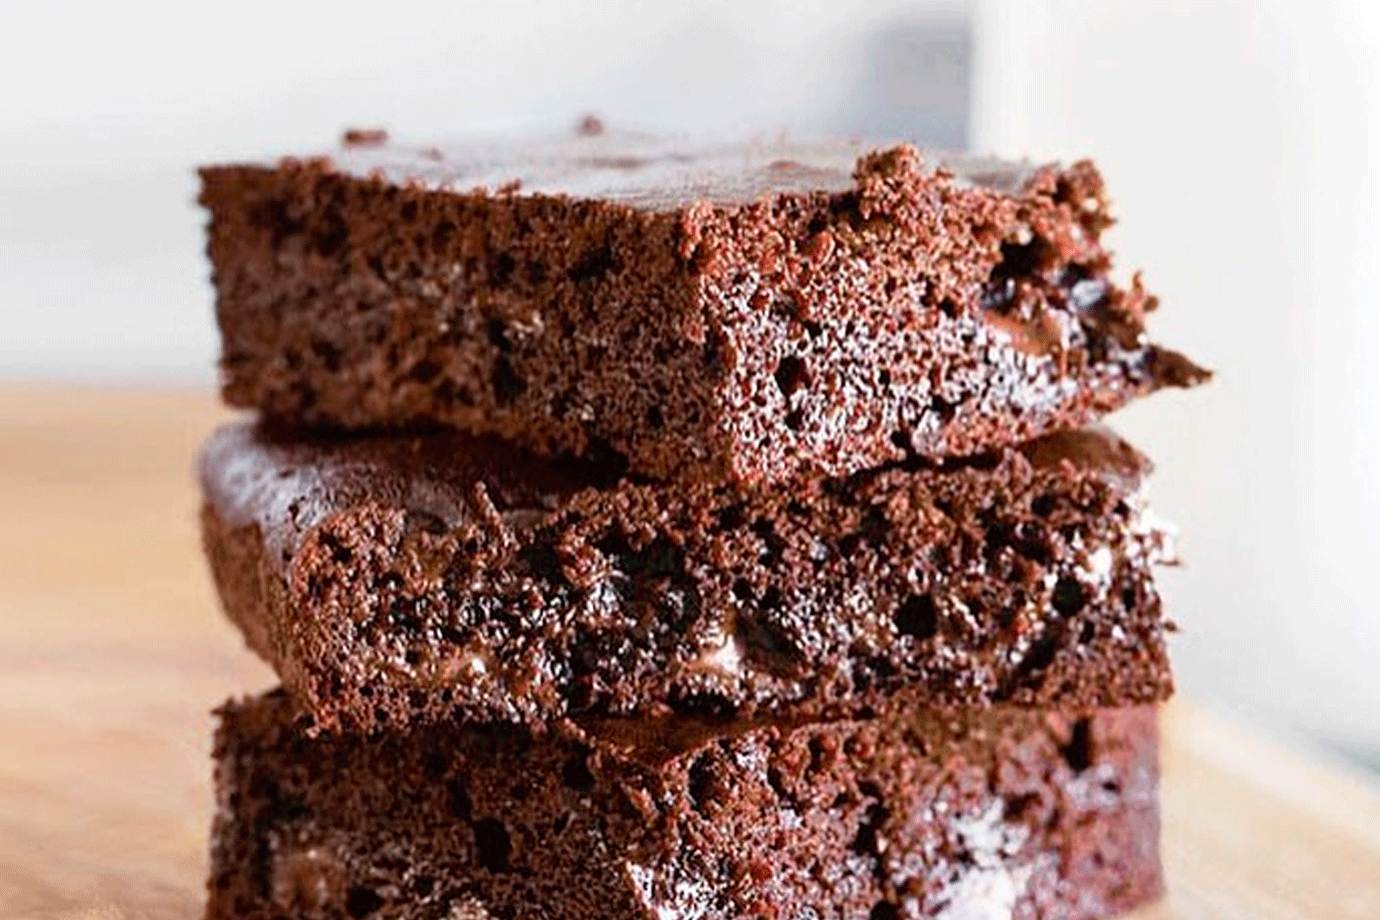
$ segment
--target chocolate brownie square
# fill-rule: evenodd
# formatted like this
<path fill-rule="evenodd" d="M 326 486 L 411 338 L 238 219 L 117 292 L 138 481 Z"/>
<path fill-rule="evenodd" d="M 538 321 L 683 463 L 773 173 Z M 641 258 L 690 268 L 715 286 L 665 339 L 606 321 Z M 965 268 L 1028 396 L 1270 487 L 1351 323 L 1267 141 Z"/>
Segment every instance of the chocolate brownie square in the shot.
<path fill-rule="evenodd" d="M 1156 702 L 1172 691 L 1164 619 L 1151 568 L 1172 551 L 1168 533 L 1147 508 L 1140 487 L 1148 462 L 1105 428 L 1063 432 L 967 460 L 911 462 L 848 477 L 745 491 L 724 484 L 648 482 L 605 463 L 543 459 L 490 439 L 454 433 L 303 441 L 241 423 L 214 434 L 202 459 L 204 541 L 225 611 L 323 730 L 363 733 L 420 721 L 523 722 L 535 727 L 565 714 L 852 712 L 904 687 L 919 687 L 927 704 L 1086 707 Z"/>
<path fill-rule="evenodd" d="M 449 726 L 375 738 L 310 738 L 296 722 L 288 696 L 278 693 L 224 706 L 215 745 L 217 808 L 212 839 L 209 920 L 367 920 L 670 920 L 980 918 L 984 920 L 1091 920 L 1120 914 L 1159 895 L 1156 722 L 1151 707 L 1072 714 L 1003 709 L 961 714 L 931 711 L 904 699 L 866 719 L 822 722 L 765 719 L 720 721 L 690 717 L 562 722 L 535 738 L 520 728 Z"/>
<path fill-rule="evenodd" d="M 221 334 L 224 397 L 292 426 L 400 430 L 437 425 L 502 436 L 544 454 L 616 452 L 636 471 L 657 478 L 777 482 L 801 475 L 841 476 L 908 457 L 975 454 L 1088 422 L 1143 393 L 1204 380 L 1204 370 L 1148 340 L 1143 319 L 1156 303 L 1138 280 L 1118 286 L 1100 235 L 1112 222 L 1102 178 L 1090 163 L 1038 166 L 851 143 L 690 145 L 610 133 L 535 142 L 414 149 L 362 132 L 328 157 L 205 167 L 201 173 Z"/>

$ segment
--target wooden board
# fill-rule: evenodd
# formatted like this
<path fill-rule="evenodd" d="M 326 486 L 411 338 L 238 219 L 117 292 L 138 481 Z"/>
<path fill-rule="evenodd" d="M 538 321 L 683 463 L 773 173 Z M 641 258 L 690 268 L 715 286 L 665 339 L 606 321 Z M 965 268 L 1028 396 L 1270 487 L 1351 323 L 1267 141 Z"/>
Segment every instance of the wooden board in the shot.
<path fill-rule="evenodd" d="M 200 439 L 224 413 L 205 394 L 0 386 L 0 918 L 194 918 L 200 915 L 208 819 L 210 709 L 228 695 L 268 687 L 273 679 L 219 619 L 200 556 L 192 464 Z M 1373 920 L 1380 918 L 1380 794 L 1359 775 L 1265 741 L 1181 702 L 1166 712 L 1165 852 L 1171 887 L 1170 902 L 1141 914 L 1139 920 Z"/>

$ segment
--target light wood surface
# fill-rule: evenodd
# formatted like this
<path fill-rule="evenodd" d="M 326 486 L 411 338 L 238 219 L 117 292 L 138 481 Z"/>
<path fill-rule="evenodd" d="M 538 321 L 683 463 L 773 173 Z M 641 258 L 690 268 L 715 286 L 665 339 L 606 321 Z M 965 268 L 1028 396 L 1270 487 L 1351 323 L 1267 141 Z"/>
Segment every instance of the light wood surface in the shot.
<path fill-rule="evenodd" d="M 219 618 L 200 557 L 192 466 L 197 444 L 224 413 L 207 394 L 0 386 L 0 918 L 197 918 L 200 914 L 210 796 L 210 709 L 231 694 L 268 687 L 273 679 Z M 1172 893 L 1167 903 L 1138 916 L 1145 920 L 1380 920 L 1380 795 L 1365 779 L 1310 755 L 1274 745 L 1191 706 L 1176 703 L 1165 716 L 1165 853 Z"/>

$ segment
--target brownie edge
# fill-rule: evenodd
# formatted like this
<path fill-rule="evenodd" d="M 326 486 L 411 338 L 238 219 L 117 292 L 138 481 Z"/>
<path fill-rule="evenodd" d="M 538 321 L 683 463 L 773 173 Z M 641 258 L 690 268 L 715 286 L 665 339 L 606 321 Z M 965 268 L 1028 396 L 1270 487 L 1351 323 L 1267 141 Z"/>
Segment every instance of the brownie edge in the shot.
<path fill-rule="evenodd" d="M 447 727 L 373 739 L 308 739 L 301 731 L 287 696 L 279 693 L 225 705 L 215 743 L 217 804 L 212 843 L 209 920 L 305 920 L 376 917 L 397 920 L 667 920 L 980 918 L 984 920 L 1092 920 L 1117 915 L 1159 896 L 1156 715 L 1152 708 L 1065 714 L 1007 710 L 965 715 L 930 711 L 908 703 L 866 720 L 833 722 L 663 720 L 566 723 L 536 740 L 520 729 Z"/>

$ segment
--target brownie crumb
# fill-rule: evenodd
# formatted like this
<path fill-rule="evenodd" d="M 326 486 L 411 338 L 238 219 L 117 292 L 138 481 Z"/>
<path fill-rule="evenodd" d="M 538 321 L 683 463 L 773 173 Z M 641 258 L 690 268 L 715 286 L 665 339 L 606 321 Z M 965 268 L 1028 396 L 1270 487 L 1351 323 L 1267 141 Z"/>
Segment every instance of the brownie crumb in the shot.
<path fill-rule="evenodd" d="M 358 147 L 381 146 L 387 143 L 389 136 L 386 130 L 378 128 L 351 128 L 344 132 L 342 138 L 342 144 L 348 147 Z"/>

